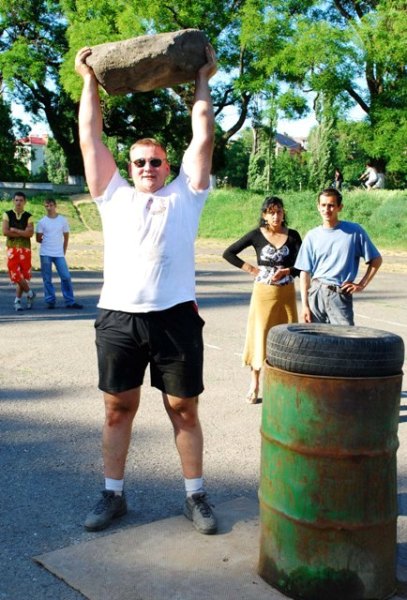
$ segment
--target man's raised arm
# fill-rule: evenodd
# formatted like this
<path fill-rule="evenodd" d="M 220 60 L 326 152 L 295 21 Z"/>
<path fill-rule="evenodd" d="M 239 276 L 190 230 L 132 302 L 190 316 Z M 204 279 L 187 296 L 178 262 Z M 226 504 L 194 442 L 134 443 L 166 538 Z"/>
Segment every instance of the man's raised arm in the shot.
<path fill-rule="evenodd" d="M 79 128 L 80 144 L 84 163 L 86 180 L 92 197 L 97 197 L 103 194 L 116 169 L 116 165 L 112 155 L 102 141 L 103 122 L 100 102 L 98 84 L 94 72 L 86 63 L 86 59 L 91 53 L 91 48 L 83 48 L 77 53 L 75 61 L 75 71 L 83 77 L 83 86 L 79 110 Z"/>
<path fill-rule="evenodd" d="M 185 154 L 183 164 L 192 186 L 196 190 L 203 190 L 208 188 L 211 170 L 214 139 L 214 116 L 212 102 L 209 85 L 209 80 L 215 73 L 217 69 L 216 62 L 216 57 L 213 48 L 209 45 L 206 49 L 207 63 L 200 68 L 196 74 L 195 87 L 195 95 L 191 118 L 192 124 L 192 140 Z"/>

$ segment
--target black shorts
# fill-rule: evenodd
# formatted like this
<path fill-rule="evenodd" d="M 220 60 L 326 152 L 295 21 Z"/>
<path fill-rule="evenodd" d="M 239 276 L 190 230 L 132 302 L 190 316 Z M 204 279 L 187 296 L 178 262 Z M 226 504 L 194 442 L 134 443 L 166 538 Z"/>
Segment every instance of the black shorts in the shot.
<path fill-rule="evenodd" d="M 131 313 L 101 309 L 95 322 L 99 377 L 99 387 L 102 391 L 113 394 L 142 386 L 146 367 L 150 364 L 151 385 L 167 394 L 183 398 L 198 396 L 203 390 L 203 343 L 202 330 L 205 322 L 198 314 L 195 303 L 191 301 L 179 304 L 166 310 L 146 313 Z"/>

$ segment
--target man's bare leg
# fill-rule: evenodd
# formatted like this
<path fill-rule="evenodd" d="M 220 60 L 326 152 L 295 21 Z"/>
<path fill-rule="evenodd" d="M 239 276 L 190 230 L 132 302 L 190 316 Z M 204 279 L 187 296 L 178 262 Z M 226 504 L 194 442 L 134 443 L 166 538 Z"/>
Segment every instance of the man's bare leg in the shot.
<path fill-rule="evenodd" d="M 105 489 L 102 493 L 102 498 L 92 512 L 88 514 L 85 523 L 85 528 L 91 531 L 97 531 L 107 528 L 113 519 L 124 515 L 127 511 L 127 505 L 123 492 L 124 476 L 126 460 L 131 439 L 133 421 L 138 409 L 140 400 L 140 388 L 134 388 L 127 391 L 115 394 L 104 393 L 105 409 L 105 419 L 102 438 L 105 481 Z"/>
<path fill-rule="evenodd" d="M 134 388 L 127 391 L 115 394 L 104 393 L 105 411 L 105 420 L 103 430 L 103 448 L 104 470 L 105 477 L 120 480 L 124 478 L 125 465 L 131 438 L 133 421 L 138 409 L 140 400 L 140 388 Z"/>
<path fill-rule="evenodd" d="M 198 531 L 205 534 L 211 534 L 216 533 L 217 529 L 216 519 L 207 500 L 203 485 L 203 437 L 202 430 L 198 415 L 198 397 L 186 398 L 180 398 L 163 394 L 164 404 L 173 426 L 176 446 L 179 454 L 186 487 L 187 497 L 184 507 L 184 515 L 191 520 Z"/>
<path fill-rule="evenodd" d="M 24 292 L 28 293 L 30 290 L 29 286 L 27 282 L 23 277 L 20 281 L 15 284 L 16 291 L 15 306 L 15 310 L 20 311 L 22 310 L 21 300 Z"/>
<path fill-rule="evenodd" d="M 179 453 L 184 477 L 189 479 L 202 477 L 203 437 L 201 426 L 198 415 L 198 398 L 180 398 L 163 394 L 164 404 L 173 426 L 176 446 Z"/>
<path fill-rule="evenodd" d="M 25 279 L 21 279 L 16 285 L 16 296 L 17 298 L 21 298 L 24 292 L 28 293 L 30 289 L 28 284 L 26 280 Z"/>

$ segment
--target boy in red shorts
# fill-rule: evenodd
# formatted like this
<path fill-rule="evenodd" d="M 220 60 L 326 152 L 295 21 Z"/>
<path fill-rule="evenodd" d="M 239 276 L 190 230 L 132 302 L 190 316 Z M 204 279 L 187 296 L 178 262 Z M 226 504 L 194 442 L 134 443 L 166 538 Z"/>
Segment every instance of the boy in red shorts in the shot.
<path fill-rule="evenodd" d="M 34 228 L 32 215 L 24 209 L 26 202 L 26 195 L 19 191 L 15 193 L 13 198 L 14 208 L 7 211 L 3 214 L 3 234 L 7 239 L 6 245 L 7 249 L 7 265 L 11 282 L 16 285 L 16 297 L 14 303 L 15 311 L 22 311 L 22 307 L 21 300 L 23 293 L 27 293 L 27 309 L 31 309 L 36 294 L 30 287 L 28 282 L 31 278 L 31 243 L 30 239 L 34 233 Z"/>

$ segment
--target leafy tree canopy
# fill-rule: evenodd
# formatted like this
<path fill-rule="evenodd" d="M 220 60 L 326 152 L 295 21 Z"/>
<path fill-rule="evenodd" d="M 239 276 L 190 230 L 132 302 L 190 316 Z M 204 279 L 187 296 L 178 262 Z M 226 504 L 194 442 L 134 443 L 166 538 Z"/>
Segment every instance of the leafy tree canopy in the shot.
<path fill-rule="evenodd" d="M 390 170 L 407 170 L 407 159 L 404 141 L 407 134 L 406 106 L 407 100 L 407 80 L 406 76 L 407 48 L 405 41 L 407 34 L 407 14 L 404 0 L 374 0 L 370 1 L 354 0 L 329 0 L 324 2 L 313 0 L 247 0 L 243 10 L 241 42 L 252 51 L 258 70 L 277 81 L 283 92 L 279 97 L 280 107 L 285 109 L 307 107 L 302 102 L 311 91 L 318 97 L 322 94 L 329 99 L 338 116 L 344 116 L 352 106 L 358 105 L 365 114 L 369 125 L 368 136 L 363 142 L 373 156 L 384 159 Z"/>
<path fill-rule="evenodd" d="M 228 140 L 241 129 L 248 118 L 259 119 L 258 106 L 270 104 L 278 115 L 292 118 L 307 114 L 309 93 L 328 98 L 336 117 L 344 118 L 350 107 L 358 105 L 365 114 L 367 126 L 364 147 L 374 157 L 382 158 L 393 171 L 407 170 L 405 144 L 407 125 L 405 116 L 407 92 L 406 64 L 407 54 L 407 19 L 404 0 L 220 0 L 216 3 L 211 0 L 168 0 L 163 4 L 142 0 L 35 0 L 25 3 L 14 0 L 2 0 L 0 7 L 0 73 L 16 99 L 34 116 L 45 115 L 56 141 L 63 150 L 70 174 L 82 172 L 77 130 L 77 104 L 82 83 L 73 70 L 74 55 L 80 47 L 142 35 L 193 27 L 205 31 L 217 51 L 220 74 L 212 85 L 216 113 L 219 119 L 224 108 L 235 107 L 235 122 L 225 131 L 217 131 L 217 163 L 220 167 Z M 135 94 L 122 98 L 105 97 L 106 132 L 124 144 L 131 136 L 162 131 L 177 157 L 190 136 L 187 111 L 191 96 L 191 86 L 179 86 L 175 94 L 170 90 L 158 90 L 150 94 Z"/>
<path fill-rule="evenodd" d="M 11 181 L 16 174 L 16 159 L 15 161 L 16 148 L 15 139 L 13 133 L 13 122 L 10 107 L 4 100 L 0 94 L 0 181 Z"/>
<path fill-rule="evenodd" d="M 28 2 L 18 2 L 14 0 L 2 0 L 0 7 L 0 70 L 7 88 L 12 91 L 14 101 L 24 106 L 25 110 L 35 118 L 45 117 L 56 140 L 63 149 L 70 173 L 79 174 L 83 172 L 82 162 L 79 150 L 75 104 L 66 92 L 61 88 L 59 70 L 64 55 L 68 49 L 66 37 L 66 21 L 61 9 L 60 3 L 56 0 L 32 0 Z"/>
<path fill-rule="evenodd" d="M 213 95 L 217 116 L 225 107 L 233 105 L 237 112 L 236 122 L 224 136 L 224 143 L 242 127 L 249 114 L 249 104 L 254 91 L 260 85 L 251 74 L 252 55 L 242 49 L 239 38 L 241 23 L 240 12 L 245 0 L 224 0 L 215 3 L 211 0 L 202 0 L 192 4 L 190 0 L 170 1 L 162 5 L 145 1 L 131 2 L 104 0 L 96 0 L 91 3 L 86 0 L 60 0 L 69 23 L 68 34 L 70 48 L 61 71 L 65 87 L 75 99 L 79 97 L 81 83 L 72 71 L 72 65 L 76 51 L 82 46 L 126 39 L 140 35 L 172 31 L 189 28 L 197 28 L 203 30 L 216 49 L 220 67 L 225 76 L 213 88 Z M 190 86 L 179 86 L 176 91 L 186 106 L 190 101 Z"/>

